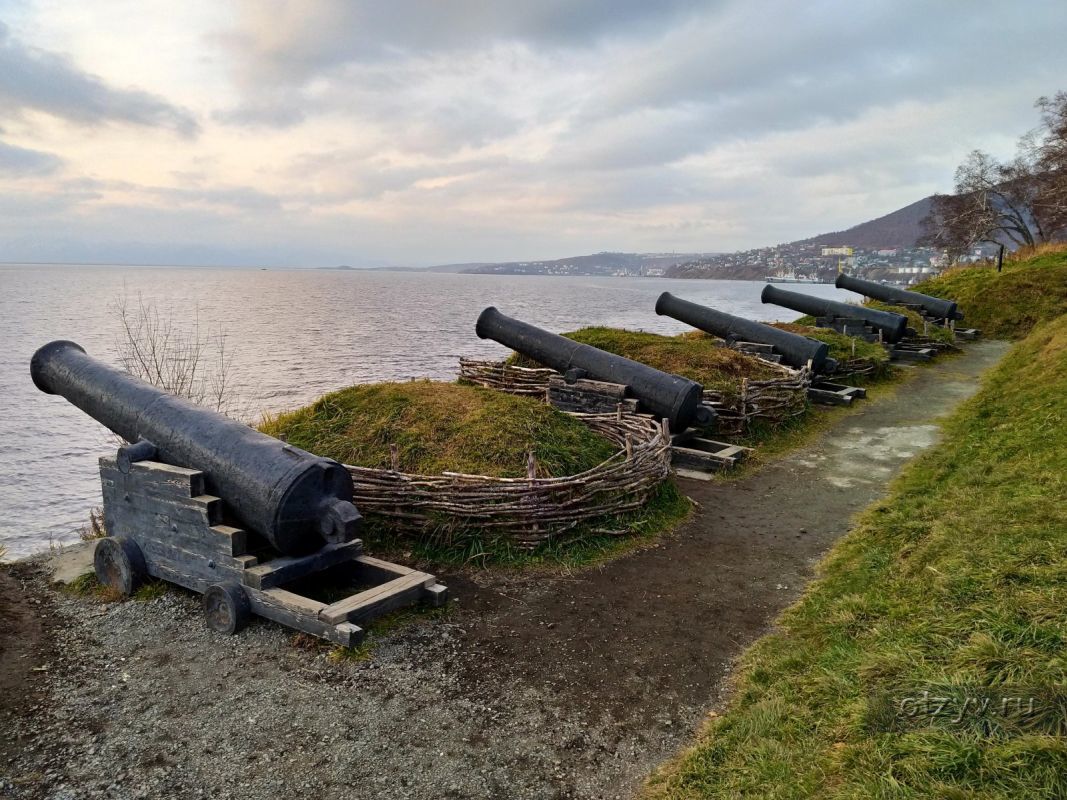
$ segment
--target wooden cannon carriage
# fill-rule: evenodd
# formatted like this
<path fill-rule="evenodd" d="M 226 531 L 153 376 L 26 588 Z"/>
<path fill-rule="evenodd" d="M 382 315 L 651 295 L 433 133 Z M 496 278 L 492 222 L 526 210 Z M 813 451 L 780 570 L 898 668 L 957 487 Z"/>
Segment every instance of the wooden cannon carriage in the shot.
<path fill-rule="evenodd" d="M 337 462 L 312 455 L 209 410 L 173 396 L 95 360 L 73 342 L 57 341 L 43 347 L 32 357 L 31 376 L 41 391 L 61 395 L 131 443 L 120 448 L 116 456 L 99 460 L 107 537 L 98 542 L 94 556 L 95 573 L 101 582 L 127 596 L 149 577 L 159 578 L 203 594 L 203 606 L 208 627 L 229 634 L 242 628 L 253 613 L 347 647 L 363 640 L 361 624 L 391 610 L 422 601 L 438 606 L 446 601 L 447 590 L 431 575 L 364 555 L 357 534 L 362 519 L 352 502 L 352 483 L 347 470 Z"/>

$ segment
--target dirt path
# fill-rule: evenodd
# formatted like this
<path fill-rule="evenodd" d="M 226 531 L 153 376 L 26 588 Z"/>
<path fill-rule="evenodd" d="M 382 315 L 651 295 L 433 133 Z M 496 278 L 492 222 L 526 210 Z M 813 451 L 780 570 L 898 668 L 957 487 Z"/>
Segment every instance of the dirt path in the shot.
<path fill-rule="evenodd" d="M 369 662 L 334 664 L 322 652 L 287 647 L 288 633 L 268 623 L 256 624 L 238 637 L 223 638 L 203 630 L 194 597 L 174 591 L 149 602 L 96 605 L 40 589 L 58 625 L 49 670 L 30 674 L 28 687 L 49 697 L 29 713 L 24 706 L 11 728 L 22 747 L 10 764 L 0 766 L 0 796 L 71 798 L 98 796 L 389 798 L 604 798 L 628 796 L 647 772 L 685 743 L 717 698 L 729 663 L 796 597 L 818 558 L 848 528 L 850 516 L 881 495 L 903 462 L 936 440 L 935 420 L 977 389 L 976 377 L 1004 353 L 1005 345 L 978 342 L 962 356 L 917 371 L 904 389 L 838 421 L 811 446 L 737 482 L 684 485 L 702 509 L 692 520 L 657 546 L 586 572 L 503 582 L 482 574 L 448 577 L 459 603 L 445 619 L 424 622 L 384 639 Z"/>

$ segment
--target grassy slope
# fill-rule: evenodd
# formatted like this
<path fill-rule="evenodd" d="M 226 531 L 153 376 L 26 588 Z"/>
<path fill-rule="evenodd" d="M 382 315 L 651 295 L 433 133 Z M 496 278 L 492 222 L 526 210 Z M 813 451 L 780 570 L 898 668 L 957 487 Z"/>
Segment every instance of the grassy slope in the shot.
<path fill-rule="evenodd" d="M 966 317 L 960 325 L 980 328 L 986 337 L 1015 339 L 1026 335 L 1038 321 L 1067 313 L 1067 245 L 1041 248 L 1037 254 L 1006 263 L 1001 274 L 992 267 L 954 269 L 915 287 L 917 291 L 937 296 L 955 299 Z"/>
<path fill-rule="evenodd" d="M 795 323 L 774 323 L 775 327 L 829 344 L 829 356 L 843 363 L 855 358 L 868 360 L 875 365 L 875 370 L 866 380 L 872 380 L 886 377 L 891 371 L 889 356 L 884 347 L 874 342 L 868 342 L 859 338 L 842 334 L 830 329 Z"/>
<path fill-rule="evenodd" d="M 701 383 L 705 388 L 721 391 L 729 396 L 739 392 L 742 378 L 761 380 L 777 377 L 779 372 L 754 358 L 718 345 L 714 339 L 704 336 L 667 336 L 651 333 L 601 327 L 591 327 L 564 334 L 568 338 L 635 360 L 666 372 L 682 376 Z"/>
<path fill-rule="evenodd" d="M 976 725 L 899 725 L 874 697 L 900 697 L 898 689 L 948 684 L 1062 686 L 1067 680 L 1067 635 L 1062 614 L 1067 582 L 1067 354 L 1067 315 L 1036 328 L 987 378 L 981 391 L 946 423 L 944 444 L 926 453 L 898 479 L 889 498 L 866 511 L 856 529 L 836 546 L 824 563 L 820 580 L 781 618 L 779 631 L 761 640 L 744 656 L 729 712 L 711 722 L 695 747 L 653 779 L 648 792 L 652 797 L 864 797 L 1047 798 L 1067 796 L 1067 739 L 1035 730 L 1003 728 L 989 732 Z"/>
<path fill-rule="evenodd" d="M 536 400 L 468 386 L 427 381 L 359 385 L 324 396 L 308 407 L 271 418 L 261 428 L 273 436 L 285 435 L 291 444 L 319 455 L 360 466 L 388 468 L 390 464 L 389 444 L 397 444 L 402 471 L 429 475 L 452 471 L 508 477 L 525 477 L 527 452 L 534 451 L 542 474 L 560 476 L 591 469 L 617 450 L 611 442 L 596 434 L 580 422 Z"/>

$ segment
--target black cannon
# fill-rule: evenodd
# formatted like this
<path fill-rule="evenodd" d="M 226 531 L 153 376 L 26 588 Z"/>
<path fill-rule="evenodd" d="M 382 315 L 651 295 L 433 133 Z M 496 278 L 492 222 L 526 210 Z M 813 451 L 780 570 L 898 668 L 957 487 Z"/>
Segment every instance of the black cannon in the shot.
<path fill-rule="evenodd" d="M 234 634 L 254 613 L 345 646 L 357 645 L 364 635 L 358 623 L 422 599 L 439 606 L 448 592 L 433 576 L 363 555 L 357 533 L 362 519 L 353 502 L 353 484 L 348 470 L 338 462 L 314 455 L 161 390 L 94 359 L 72 341 L 55 341 L 40 348 L 31 359 L 31 377 L 41 391 L 62 396 L 126 440 L 116 455 L 99 459 L 106 537 L 95 543 L 94 566 L 98 581 L 127 596 L 151 576 L 203 593 L 203 609 L 210 629 Z M 329 604 L 302 594 L 305 585 L 324 574 L 357 590 Z"/>
<path fill-rule="evenodd" d="M 206 475 L 207 489 L 224 500 L 240 522 L 266 539 L 280 552 L 290 554 L 309 552 L 325 543 L 351 540 L 359 530 L 360 516 L 352 502 L 352 480 L 342 465 L 291 446 L 222 415 L 165 392 L 88 356 L 82 347 L 70 341 L 55 341 L 40 348 L 31 359 L 31 377 L 38 388 L 47 393 L 60 395 L 132 444 L 119 450 L 119 467 L 128 472 L 131 461 L 150 460 L 200 470 Z"/>
<path fill-rule="evenodd" d="M 761 293 L 761 301 L 778 305 L 816 317 L 823 317 L 861 320 L 866 324 L 882 332 L 884 339 L 891 343 L 897 343 L 907 332 L 907 316 L 873 309 L 863 306 L 854 305 L 781 289 L 767 284 Z"/>
<path fill-rule="evenodd" d="M 873 299 L 892 304 L 917 306 L 934 318 L 962 320 L 964 315 L 959 312 L 956 301 L 939 298 L 870 281 L 841 273 L 836 277 L 835 287 L 849 290 Z"/>
<path fill-rule="evenodd" d="M 682 431 L 694 423 L 703 426 L 711 425 L 715 417 L 715 411 L 702 403 L 703 387 L 696 382 L 549 332 L 502 314 L 495 307 L 488 307 L 479 315 L 475 331 L 481 339 L 492 339 L 562 374 L 569 383 L 587 377 L 601 381 L 625 385 L 649 412 L 668 420 L 673 431 Z"/>
<path fill-rule="evenodd" d="M 657 314 L 671 317 L 729 342 L 744 341 L 772 345 L 785 364 L 797 368 L 805 367 L 810 360 L 813 371 L 830 373 L 836 370 L 837 362 L 828 356 L 827 344 L 762 323 L 735 316 L 673 296 L 667 291 L 658 297 L 655 308 Z"/>

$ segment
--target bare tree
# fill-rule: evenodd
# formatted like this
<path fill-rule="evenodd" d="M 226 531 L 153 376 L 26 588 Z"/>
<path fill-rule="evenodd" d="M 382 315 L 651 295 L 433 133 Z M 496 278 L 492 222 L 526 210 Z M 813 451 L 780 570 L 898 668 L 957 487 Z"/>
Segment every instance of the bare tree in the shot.
<path fill-rule="evenodd" d="M 1020 138 L 1015 158 L 1002 162 L 979 150 L 973 151 L 956 171 L 954 195 L 934 195 L 930 214 L 923 222 L 925 230 L 921 243 L 946 249 L 954 258 L 980 243 L 1005 244 L 1014 247 L 1033 246 L 1060 238 L 1067 232 L 1067 146 L 1067 93 L 1061 92 L 1051 99 L 1041 98 L 1036 103 L 1042 114 L 1042 125 Z"/>
<path fill-rule="evenodd" d="M 121 366 L 129 373 L 168 392 L 233 416 L 237 407 L 231 380 L 233 356 L 227 345 L 227 336 L 221 326 L 206 333 L 201 328 L 198 308 L 194 313 L 191 322 L 185 326 L 176 325 L 172 319 L 161 315 L 155 305 L 139 294 L 134 303 L 125 294 L 115 303 L 114 309 L 121 331 L 115 344 Z"/>

